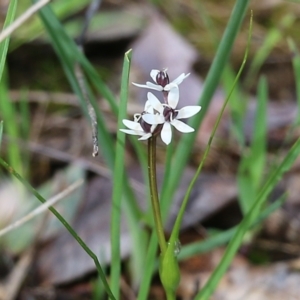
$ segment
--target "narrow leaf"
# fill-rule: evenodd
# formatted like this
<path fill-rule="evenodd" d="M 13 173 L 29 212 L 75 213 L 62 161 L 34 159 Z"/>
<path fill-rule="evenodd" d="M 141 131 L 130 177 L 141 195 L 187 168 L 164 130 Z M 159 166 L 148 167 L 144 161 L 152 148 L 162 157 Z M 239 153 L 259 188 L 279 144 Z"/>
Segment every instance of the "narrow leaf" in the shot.
<path fill-rule="evenodd" d="M 8 49 L 9 41 L 9 37 L 7 37 L 4 41 L 0 43 L 0 82 L 2 77 L 2 76 L 5 64 Z M 5 21 L 4 26 L 4 28 L 8 27 L 13 21 L 15 16 L 17 5 L 18 0 L 11 0 L 9 5 Z"/>
<path fill-rule="evenodd" d="M 119 298 L 120 292 L 120 286 L 119 288 L 121 265 L 120 246 L 121 232 L 120 234 L 121 214 L 121 202 L 123 194 L 124 168 L 125 163 L 124 158 L 125 154 L 125 150 L 124 146 L 125 142 L 125 135 L 126 134 L 119 130 L 117 132 L 116 156 L 113 177 L 112 213 L 111 222 L 111 238 L 112 246 L 111 255 L 112 259 L 111 270 L 111 288 L 116 298 Z M 128 93 L 128 87 L 131 56 L 131 50 L 125 53 L 123 68 L 121 87 L 121 95 L 118 122 L 118 128 L 122 128 L 122 121 L 126 116 Z"/>
<path fill-rule="evenodd" d="M 210 299 L 209 298 L 215 289 L 219 281 L 228 268 L 230 264 L 242 242 L 245 234 L 253 222 L 258 216 L 262 206 L 266 201 L 268 196 L 273 189 L 282 177 L 285 172 L 289 170 L 300 153 L 300 138 L 294 145 L 290 150 L 280 165 L 272 172 L 267 181 L 265 185 L 259 194 L 256 200 L 252 206 L 249 212 L 242 221 L 239 226 L 234 236 L 230 242 L 227 248 L 221 261 L 206 284 L 200 292 L 195 299 L 198 300 Z"/>

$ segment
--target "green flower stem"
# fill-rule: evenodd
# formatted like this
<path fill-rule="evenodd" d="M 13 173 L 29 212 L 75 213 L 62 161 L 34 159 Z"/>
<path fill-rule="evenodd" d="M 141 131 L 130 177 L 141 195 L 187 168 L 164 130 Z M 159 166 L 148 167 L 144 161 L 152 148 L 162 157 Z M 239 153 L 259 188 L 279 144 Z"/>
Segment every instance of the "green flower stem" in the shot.
<path fill-rule="evenodd" d="M 156 137 L 151 137 L 148 141 L 148 173 L 149 177 L 150 191 L 151 201 L 154 219 L 155 227 L 161 252 L 161 255 L 164 255 L 167 249 L 167 245 L 164 233 L 161 215 L 157 188 L 156 171 Z"/>
<path fill-rule="evenodd" d="M 166 293 L 167 299 L 168 300 L 175 300 L 176 299 L 174 293 L 175 292 L 169 291 Z"/>

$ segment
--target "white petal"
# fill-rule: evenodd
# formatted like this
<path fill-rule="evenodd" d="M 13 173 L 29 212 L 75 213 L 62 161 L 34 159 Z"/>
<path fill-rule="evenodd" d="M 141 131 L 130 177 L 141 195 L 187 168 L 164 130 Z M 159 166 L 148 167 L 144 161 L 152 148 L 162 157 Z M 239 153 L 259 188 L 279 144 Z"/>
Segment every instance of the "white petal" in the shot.
<path fill-rule="evenodd" d="M 150 101 L 147 100 L 145 104 L 144 111 L 152 114 L 154 113 L 153 108 L 150 102 Z"/>
<path fill-rule="evenodd" d="M 149 102 L 152 107 L 161 114 L 163 113 L 164 108 L 162 104 L 155 95 L 150 92 L 149 91 L 147 95 L 148 101 L 146 102 Z"/>
<path fill-rule="evenodd" d="M 168 94 L 168 103 L 171 108 L 175 109 L 177 106 L 179 99 L 179 90 L 178 85 L 174 84 L 167 85 L 171 87 Z"/>
<path fill-rule="evenodd" d="M 165 122 L 165 120 L 163 116 L 161 115 L 155 114 L 157 115 L 149 114 L 144 114 L 142 117 L 145 122 L 151 125 L 161 124 Z"/>
<path fill-rule="evenodd" d="M 152 133 L 153 133 L 157 126 L 157 124 L 155 124 L 151 126 L 150 131 Z"/>
<path fill-rule="evenodd" d="M 126 129 L 121 129 L 119 130 L 127 134 L 136 135 L 143 135 L 144 133 L 145 132 L 140 132 L 132 130 Z"/>
<path fill-rule="evenodd" d="M 141 138 L 140 136 L 139 140 L 144 140 L 149 139 L 152 135 L 152 133 L 148 133 L 146 134 L 144 134 Z"/>
<path fill-rule="evenodd" d="M 147 87 L 151 89 L 157 90 L 158 91 L 162 91 L 163 89 L 164 88 L 160 85 L 154 84 L 150 82 L 146 82 Z"/>
<path fill-rule="evenodd" d="M 150 82 L 146 82 L 146 85 L 134 83 L 132 82 L 133 85 L 143 88 L 147 88 L 152 89 L 159 91 L 161 91 L 164 89 L 159 85 L 157 85 Z"/>
<path fill-rule="evenodd" d="M 175 119 L 170 123 L 179 131 L 185 133 L 193 132 L 194 130 L 193 128 L 186 124 L 181 121 Z"/>
<path fill-rule="evenodd" d="M 154 82 L 156 82 L 156 80 L 157 74 L 161 71 L 157 70 L 155 70 L 155 69 L 151 71 L 150 74 L 150 75 Z"/>
<path fill-rule="evenodd" d="M 144 88 L 148 88 L 148 86 L 147 85 L 139 84 L 132 82 L 133 85 Z"/>
<path fill-rule="evenodd" d="M 139 131 L 143 132 L 143 130 L 140 124 L 136 122 L 124 119 L 123 121 L 122 121 L 125 126 L 132 130 Z"/>
<path fill-rule="evenodd" d="M 189 73 L 185 75 L 185 73 L 184 73 L 179 76 L 174 80 L 172 82 L 178 85 L 186 78 L 191 74 Z"/>
<path fill-rule="evenodd" d="M 200 111 L 201 107 L 202 106 L 188 106 L 184 107 L 178 111 L 178 116 L 177 114 L 176 119 L 181 119 L 188 118 L 196 114 Z"/>
<path fill-rule="evenodd" d="M 161 133 L 161 138 L 163 142 L 167 145 L 171 142 L 172 136 L 172 132 L 170 123 L 166 122 L 163 126 Z"/>
<path fill-rule="evenodd" d="M 164 87 L 164 91 L 170 91 L 172 88 L 177 86 L 177 87 L 179 86 L 175 83 L 172 82 L 168 84 Z"/>

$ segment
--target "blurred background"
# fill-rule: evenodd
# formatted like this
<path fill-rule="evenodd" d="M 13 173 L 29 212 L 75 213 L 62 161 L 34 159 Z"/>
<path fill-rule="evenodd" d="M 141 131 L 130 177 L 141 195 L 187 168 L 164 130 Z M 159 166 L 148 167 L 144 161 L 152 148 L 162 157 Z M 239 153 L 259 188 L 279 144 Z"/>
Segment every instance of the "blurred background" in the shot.
<path fill-rule="evenodd" d="M 251 155 L 253 137 L 257 122 L 259 96 L 258 87 L 261 81 L 267 86 L 266 133 L 263 156 L 264 166 L 256 177 L 259 185 L 265 175 L 287 151 L 299 135 L 299 114 L 300 95 L 295 68 L 299 45 L 300 5 L 299 1 L 252 0 L 232 50 L 230 58 L 197 136 L 188 167 L 178 188 L 166 227 L 166 232 L 170 229 L 195 168 L 199 164 L 221 107 L 233 85 L 234 79 L 242 63 L 247 44 L 251 9 L 253 13 L 252 37 L 246 65 L 230 102 L 223 116 L 205 165 L 192 194 L 182 228 L 181 241 L 183 245 L 203 240 L 212 232 L 229 229 L 238 224 L 242 218 L 241 199 L 247 199 L 247 172 L 254 160 L 246 161 Z M 91 125 L 67 79 L 61 61 L 37 13 L 12 34 L 4 73 L 0 86 L 0 119 L 5 122 L 0 155 L 47 199 L 56 194 L 78 179 L 85 179 L 84 185 L 57 205 L 59 211 L 75 228 L 86 243 L 99 254 L 109 271 L 109 226 L 112 183 L 109 170 L 101 154 L 101 143 L 98 158 L 92 157 L 92 140 Z M 206 78 L 235 3 L 233 0 L 213 1 L 206 0 L 124 1 L 103 0 L 93 16 L 84 37 L 84 53 L 118 100 L 124 52 L 133 48 L 130 82 L 143 83 L 150 80 L 150 70 L 167 68 L 171 81 L 182 73 L 192 73 L 180 86 L 180 106 L 195 105 L 199 100 Z M 21 227 L 0 238 L 0 299 L 106 299 L 101 293 L 93 263 L 60 224 L 47 213 L 42 217 L 35 218 Z M 286 202 L 262 223 L 260 227 L 249 235 L 216 293 L 215 299 L 296 299 L 299 294 L 300 190 L 299 177 L 300 159 L 273 192 L 270 203 L 285 192 L 289 191 Z M 4 169 L 0 169 L 0 229 L 17 220 L 39 205 Z M 195 255 L 181 262 L 182 278 L 178 299 L 192 299 L 197 290 L 208 277 L 223 253 L 224 247 L 220 246 L 208 253 Z M 86 20 L 85 15 L 91 0 L 52 0 L 51 7 L 68 35 L 75 40 L 80 36 Z M 122 228 L 122 299 L 135 299 L 135 287 L 129 258 L 132 251 L 130 235 L 125 224 Z M 128 142 L 126 149 L 126 168 L 142 209 L 148 206 L 144 200 L 145 187 L 132 146 Z M 143 110 L 147 92 L 129 85 L 128 118 Z M 115 138 L 117 130 L 117 120 L 104 98 L 97 93 L 97 105 L 104 114 L 109 133 Z M 166 149 L 160 141 L 158 147 L 158 171 L 161 185 Z M 156 276 L 151 285 L 149 299 L 165 299 Z M 0 5 L 0 22 L 4 23 L 9 1 L 1 0 Z M 33 3 L 28 0 L 18 2 L 17 17 Z M 175 146 L 180 135 L 175 133 Z M 13 275 L 18 271 L 21 276 Z"/>

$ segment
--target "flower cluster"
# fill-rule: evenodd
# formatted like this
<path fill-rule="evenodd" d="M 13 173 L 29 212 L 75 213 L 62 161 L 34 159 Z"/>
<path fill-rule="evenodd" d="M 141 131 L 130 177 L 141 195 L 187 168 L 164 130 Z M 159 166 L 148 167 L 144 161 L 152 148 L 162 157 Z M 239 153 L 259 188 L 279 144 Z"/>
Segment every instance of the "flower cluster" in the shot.
<path fill-rule="evenodd" d="M 172 136 L 172 130 L 171 125 L 175 127 L 178 131 L 185 133 L 192 132 L 195 130 L 194 129 L 180 120 L 188 118 L 198 113 L 202 107 L 198 106 L 187 106 L 177 110 L 176 109 L 179 99 L 179 85 L 183 80 L 189 76 L 189 74 L 182 74 L 173 81 L 171 83 L 166 70 L 161 71 L 157 70 L 152 70 L 150 75 L 155 83 L 150 82 L 146 82 L 146 85 L 132 83 L 139 87 L 160 91 L 163 93 L 164 103 L 161 103 L 157 97 L 152 93 L 148 91 L 145 107 L 143 112 L 139 114 L 134 114 L 134 121 L 127 120 L 123 120 L 123 124 L 130 129 L 119 129 L 128 134 L 136 135 L 140 136 L 139 140 L 145 140 L 160 133 L 162 141 L 167 145 L 171 142 Z"/>

